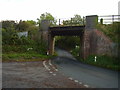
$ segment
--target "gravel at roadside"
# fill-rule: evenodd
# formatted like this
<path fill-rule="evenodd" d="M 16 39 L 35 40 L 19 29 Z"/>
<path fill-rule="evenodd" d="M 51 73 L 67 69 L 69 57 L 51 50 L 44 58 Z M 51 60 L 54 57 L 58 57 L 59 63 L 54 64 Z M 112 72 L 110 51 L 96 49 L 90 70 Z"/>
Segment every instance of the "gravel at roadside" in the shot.
<path fill-rule="evenodd" d="M 35 61 L 33 62 L 10 62 L 2 63 L 2 87 L 5 88 L 86 88 L 81 84 L 77 83 L 72 80 L 68 79 L 68 77 L 67 77 L 58 71 L 53 74 L 54 73 L 50 73 L 45 67 L 44 68 L 43 61 Z"/>

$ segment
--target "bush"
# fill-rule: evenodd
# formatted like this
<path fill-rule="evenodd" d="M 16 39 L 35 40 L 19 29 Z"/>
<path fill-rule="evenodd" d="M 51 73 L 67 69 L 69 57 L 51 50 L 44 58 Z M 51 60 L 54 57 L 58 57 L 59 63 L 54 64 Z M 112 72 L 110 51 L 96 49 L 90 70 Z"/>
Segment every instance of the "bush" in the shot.
<path fill-rule="evenodd" d="M 15 21 L 2 21 L 3 26 L 2 29 L 2 50 L 3 54 L 18 53 L 23 53 L 34 54 L 32 53 L 39 54 L 46 54 L 47 48 L 46 43 L 40 40 L 40 36 L 39 38 L 40 34 L 37 32 L 39 32 L 38 30 L 38 26 L 35 25 L 37 24 L 33 21 L 23 21 L 21 19 L 19 23 L 15 23 Z M 28 37 L 23 36 L 21 37 L 18 36 L 18 32 L 20 32 L 21 31 L 28 31 Z"/>
<path fill-rule="evenodd" d="M 120 35 L 120 22 L 115 22 L 112 24 L 107 24 L 109 25 L 105 24 L 102 24 L 104 25 L 99 24 L 98 23 L 97 28 L 100 30 L 106 35 L 111 38 L 112 41 L 118 43 L 119 42 L 120 44 L 120 41 L 118 41 L 118 35 Z"/>
<path fill-rule="evenodd" d="M 36 52 L 42 54 L 46 54 L 47 48 L 46 43 L 42 41 L 41 43 L 40 39 L 35 38 L 37 39 L 34 40 L 30 39 L 30 37 L 27 37 L 23 36 L 19 38 L 16 31 L 14 30 L 9 31 L 4 29 L 3 30 L 3 34 L 2 32 L 3 36 L 2 42 L 4 43 L 2 43 L 3 47 L 3 53 L 14 52 L 30 52 L 28 53 L 32 52 Z M 32 48 L 32 50 L 27 50 L 28 48 Z"/>
<path fill-rule="evenodd" d="M 2 29 L 2 43 L 3 45 L 6 44 L 12 45 L 16 43 L 15 42 L 18 38 L 16 31 L 12 28 L 8 30 L 6 29 Z"/>
<path fill-rule="evenodd" d="M 38 44 L 37 41 L 35 44 L 27 45 L 3 45 L 2 48 L 2 52 L 5 53 L 15 53 L 13 52 L 20 53 L 33 53 L 46 54 L 47 49 L 45 44 L 40 44 L 42 43 Z"/>
<path fill-rule="evenodd" d="M 78 57 L 80 53 L 80 46 L 79 46 L 75 47 L 75 48 L 71 50 L 71 54 L 76 57 Z"/>

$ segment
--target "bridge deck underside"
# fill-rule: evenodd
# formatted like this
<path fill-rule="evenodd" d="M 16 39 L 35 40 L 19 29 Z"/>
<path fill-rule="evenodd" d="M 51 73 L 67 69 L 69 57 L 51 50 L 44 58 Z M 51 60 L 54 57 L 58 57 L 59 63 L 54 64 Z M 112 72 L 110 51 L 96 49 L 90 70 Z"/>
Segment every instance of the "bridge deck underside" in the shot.
<path fill-rule="evenodd" d="M 81 36 L 83 33 L 85 26 L 66 26 L 64 27 L 49 27 L 50 34 L 53 36 Z"/>

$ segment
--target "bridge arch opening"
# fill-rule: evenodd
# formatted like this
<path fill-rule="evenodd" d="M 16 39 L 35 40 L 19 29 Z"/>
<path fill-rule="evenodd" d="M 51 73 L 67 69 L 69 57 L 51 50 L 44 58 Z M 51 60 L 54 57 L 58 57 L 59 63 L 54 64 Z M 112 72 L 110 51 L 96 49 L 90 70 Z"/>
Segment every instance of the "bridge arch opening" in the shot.
<path fill-rule="evenodd" d="M 59 50 L 57 49 L 62 49 L 67 51 L 74 55 L 75 56 L 81 56 L 81 51 L 80 53 L 81 49 L 81 40 L 80 36 L 55 36 L 55 47 L 54 45 L 55 49 Z M 63 54 L 63 56 L 64 56 L 64 55 Z"/>
<path fill-rule="evenodd" d="M 64 47 L 66 46 L 68 47 L 71 45 L 66 45 L 64 44 L 66 43 L 67 44 L 65 41 L 68 41 L 64 39 L 68 39 L 69 40 L 69 44 L 70 44 L 74 47 L 75 47 L 75 43 L 77 43 L 77 46 L 80 47 L 81 47 L 82 41 L 82 39 L 84 31 L 85 26 L 66 26 L 64 27 L 49 27 L 49 41 L 48 39 L 49 43 L 49 46 L 48 44 L 49 48 L 49 54 L 52 55 L 54 54 L 55 46 L 55 37 L 57 39 L 59 37 L 65 37 L 63 39 L 64 41 L 60 42 L 61 44 L 62 45 L 62 42 L 64 46 L 65 45 L 65 46 Z M 78 39 L 78 42 L 73 41 L 76 39 L 74 38 Z M 63 46 L 60 46 L 59 44 L 59 47 L 63 47 Z M 79 53 L 80 56 L 82 54 L 80 53 Z M 81 38 L 81 42 L 80 44 L 80 40 Z M 73 38 L 74 40 L 72 41 Z M 70 42 L 71 39 L 71 43 Z M 56 44 L 58 44 L 57 42 Z M 73 44 L 74 42 L 74 46 Z M 78 44 L 79 42 L 79 46 Z M 79 51 L 81 52 L 81 50 Z"/>

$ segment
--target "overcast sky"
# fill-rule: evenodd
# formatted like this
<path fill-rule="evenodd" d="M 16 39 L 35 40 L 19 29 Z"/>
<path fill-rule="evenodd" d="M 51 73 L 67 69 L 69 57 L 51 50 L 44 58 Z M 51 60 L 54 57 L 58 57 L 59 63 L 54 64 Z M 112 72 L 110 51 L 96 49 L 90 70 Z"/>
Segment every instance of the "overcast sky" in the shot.
<path fill-rule="evenodd" d="M 58 19 L 61 18 L 68 18 L 72 17 L 76 14 L 78 14 L 82 16 L 91 15 L 117 15 L 118 13 L 118 3 L 120 0 L 0 0 L 0 21 L 3 20 L 21 20 L 19 19 L 26 20 L 35 20 L 43 13 L 47 12 L 51 13 L 54 17 Z"/>

